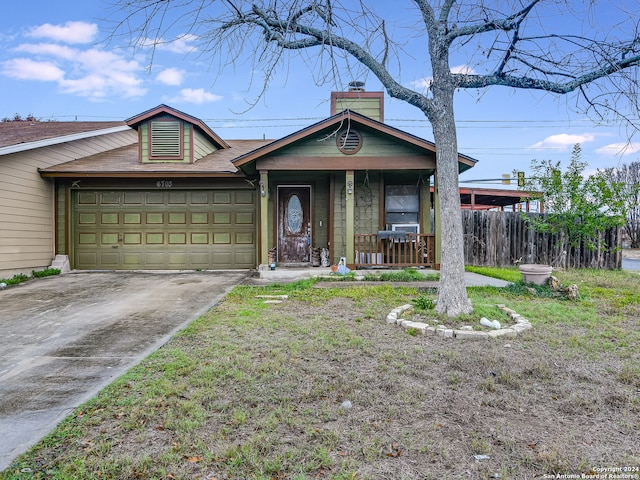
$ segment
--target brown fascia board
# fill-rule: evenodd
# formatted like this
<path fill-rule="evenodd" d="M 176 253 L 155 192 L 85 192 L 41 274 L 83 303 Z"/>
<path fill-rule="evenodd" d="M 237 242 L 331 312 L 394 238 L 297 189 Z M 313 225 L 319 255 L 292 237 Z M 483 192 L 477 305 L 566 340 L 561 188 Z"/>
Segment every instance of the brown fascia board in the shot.
<path fill-rule="evenodd" d="M 156 107 L 128 119 L 124 121 L 129 126 L 136 129 L 143 122 L 159 115 L 164 114 L 168 114 L 176 117 L 182 120 L 192 124 L 201 130 L 204 134 L 210 138 L 217 147 L 223 149 L 230 148 L 230 146 L 223 140 L 201 120 L 197 118 L 168 106 L 164 104 L 161 104 Z"/>
<path fill-rule="evenodd" d="M 180 172 L 172 171 L 127 172 L 48 172 L 43 170 L 39 172 L 42 178 L 191 178 L 244 178 L 247 176 L 240 172 L 221 172 L 199 171 Z"/>
<path fill-rule="evenodd" d="M 434 153 L 437 151 L 434 143 L 375 120 L 353 111 L 345 110 L 333 116 L 309 126 L 271 143 L 239 157 L 232 161 L 235 166 L 239 168 L 244 165 L 276 151 L 306 137 L 314 134 L 327 128 L 340 124 L 344 120 L 345 116 L 349 116 L 351 121 L 388 135 Z M 466 155 L 458 154 L 459 162 L 467 167 L 459 170 L 465 171 L 474 166 L 478 161 Z"/>

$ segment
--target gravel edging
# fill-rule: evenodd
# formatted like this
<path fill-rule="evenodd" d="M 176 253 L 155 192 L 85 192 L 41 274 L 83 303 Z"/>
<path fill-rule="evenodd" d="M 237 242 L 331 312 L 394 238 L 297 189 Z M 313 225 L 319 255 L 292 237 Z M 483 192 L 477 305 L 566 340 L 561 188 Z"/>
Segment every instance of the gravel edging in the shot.
<path fill-rule="evenodd" d="M 524 331 L 531 329 L 532 325 L 528 320 L 513 310 L 508 308 L 503 304 L 498 304 L 497 307 L 507 314 L 515 322 L 511 326 L 489 331 L 475 331 L 471 329 L 454 329 L 448 328 L 442 325 L 432 326 L 422 322 L 416 322 L 402 319 L 401 316 L 404 312 L 414 309 L 413 305 L 405 304 L 394 309 L 388 314 L 386 320 L 388 324 L 395 324 L 404 328 L 407 330 L 412 329 L 423 335 L 429 334 L 441 336 L 447 338 L 474 339 L 485 339 L 501 337 L 513 337 Z"/>

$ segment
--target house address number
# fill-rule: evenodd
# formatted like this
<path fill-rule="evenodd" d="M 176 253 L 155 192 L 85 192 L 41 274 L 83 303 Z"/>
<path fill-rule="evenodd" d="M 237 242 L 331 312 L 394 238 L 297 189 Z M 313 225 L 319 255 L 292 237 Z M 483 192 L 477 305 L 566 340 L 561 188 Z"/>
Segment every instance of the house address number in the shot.
<path fill-rule="evenodd" d="M 168 180 L 158 180 L 156 184 L 157 188 L 168 188 L 172 187 L 172 181 Z"/>

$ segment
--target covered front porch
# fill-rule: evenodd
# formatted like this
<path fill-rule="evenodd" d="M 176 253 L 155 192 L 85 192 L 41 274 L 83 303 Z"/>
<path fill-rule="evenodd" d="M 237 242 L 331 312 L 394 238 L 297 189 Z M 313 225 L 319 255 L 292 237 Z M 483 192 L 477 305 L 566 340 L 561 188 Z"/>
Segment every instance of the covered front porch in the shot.
<path fill-rule="evenodd" d="M 438 268 L 440 260 L 440 227 L 438 186 L 436 180 L 436 157 L 434 144 L 355 112 L 346 110 L 327 119 L 237 158 L 234 163 L 258 190 L 257 256 L 259 265 L 306 266 L 312 263 L 311 253 L 319 249 L 328 254 L 328 262 L 333 265 L 343 262 L 351 269 L 378 268 L 429 267 Z M 459 172 L 471 168 L 476 160 L 459 155 Z"/>

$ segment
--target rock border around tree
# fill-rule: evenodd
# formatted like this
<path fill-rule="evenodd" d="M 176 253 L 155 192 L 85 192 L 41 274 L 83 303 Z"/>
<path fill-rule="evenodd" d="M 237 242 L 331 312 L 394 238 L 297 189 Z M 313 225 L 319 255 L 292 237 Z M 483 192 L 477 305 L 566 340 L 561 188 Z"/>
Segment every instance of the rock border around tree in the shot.
<path fill-rule="evenodd" d="M 523 332 L 532 328 L 531 322 L 513 310 L 508 308 L 503 304 L 495 305 L 501 310 L 509 316 L 515 323 L 510 326 L 490 331 L 473 331 L 471 327 L 459 329 L 448 328 L 443 325 L 432 326 L 426 323 L 412 321 L 401 318 L 402 314 L 413 309 L 413 305 L 405 304 L 394 309 L 388 314 L 386 320 L 388 324 L 395 324 L 402 327 L 407 330 L 412 329 L 421 334 L 425 335 L 429 334 L 441 336 L 445 338 L 476 339 L 486 339 L 502 337 L 513 337 Z"/>

